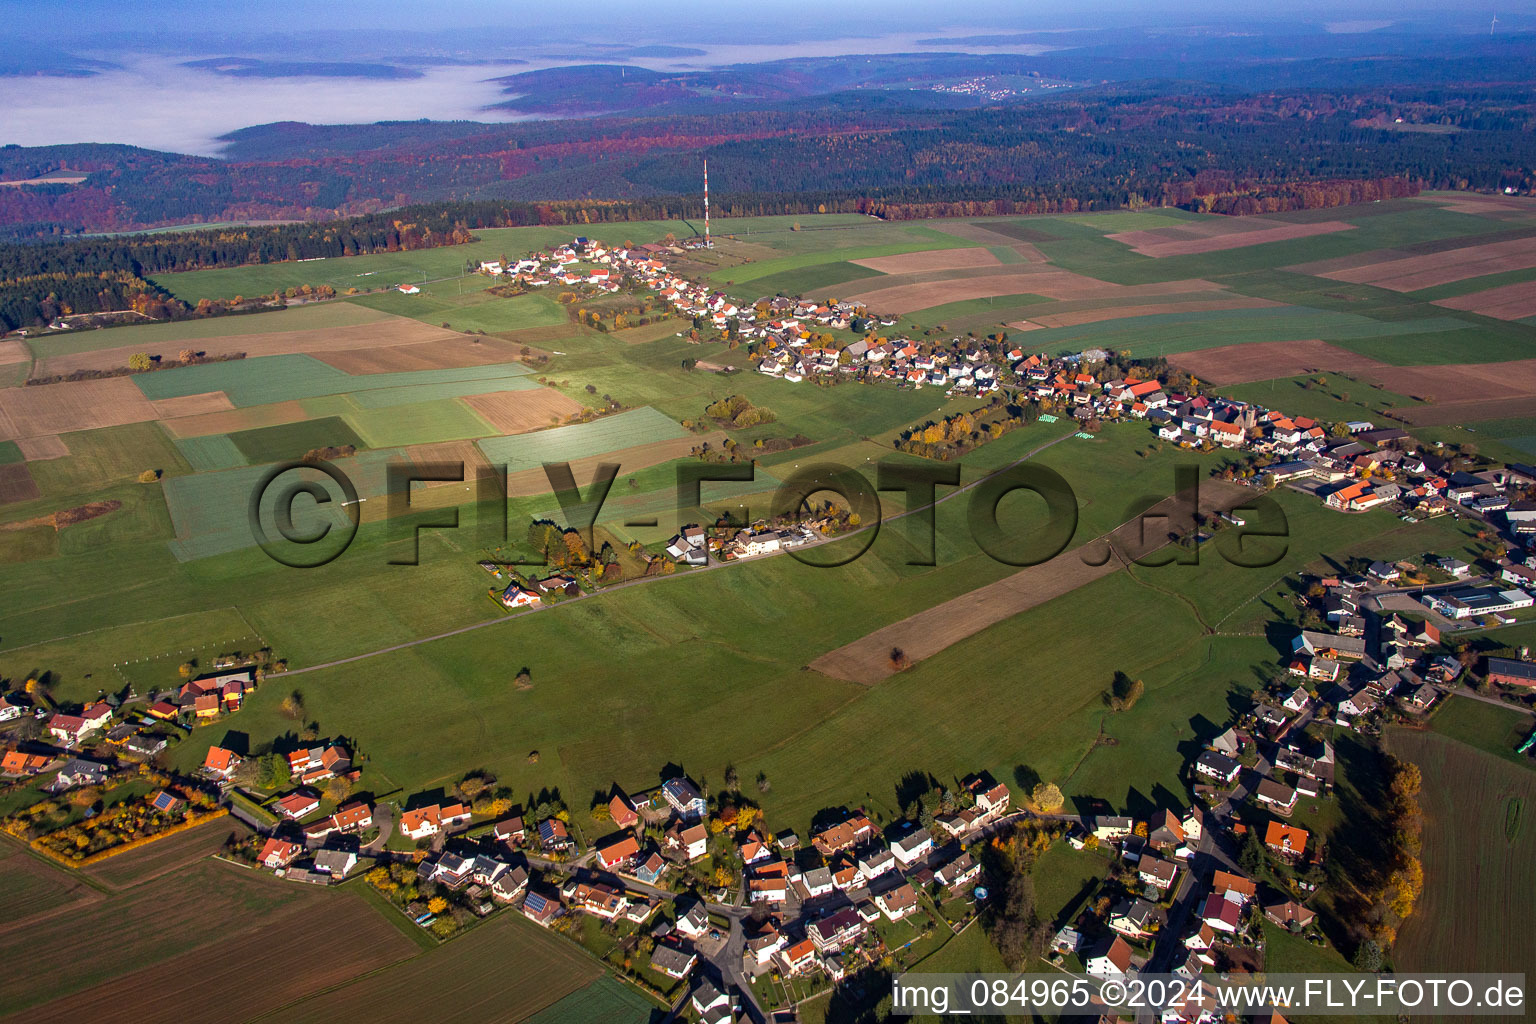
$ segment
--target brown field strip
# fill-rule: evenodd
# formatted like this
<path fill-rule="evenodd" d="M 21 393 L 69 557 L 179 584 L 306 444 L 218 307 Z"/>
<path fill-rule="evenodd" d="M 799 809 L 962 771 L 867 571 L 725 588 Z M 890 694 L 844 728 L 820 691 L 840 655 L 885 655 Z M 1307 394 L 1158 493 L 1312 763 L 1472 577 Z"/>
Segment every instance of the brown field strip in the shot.
<path fill-rule="evenodd" d="M 1302 272 L 1350 283 L 1371 285 L 1399 292 L 1410 292 L 1464 280 L 1510 271 L 1536 267 L 1536 235 L 1491 243 L 1466 246 L 1434 253 L 1395 258 L 1379 259 L 1352 267 L 1319 271 L 1300 268 Z"/>
<path fill-rule="evenodd" d="M 1278 301 L 1244 296 L 1233 296 L 1229 298 L 1204 301 L 1190 301 L 1117 307 L 1109 307 L 1030 317 L 1029 321 L 1041 327 L 1050 328 L 1072 326 L 1101 321 L 1163 314 L 1279 307 L 1286 304 Z"/>
<path fill-rule="evenodd" d="M 1498 196 L 1469 193 L 1455 196 L 1425 196 L 1419 197 L 1424 201 L 1432 203 L 1450 211 L 1480 215 L 1507 213 L 1523 213 L 1536 214 L 1536 199 L 1514 196 Z"/>
<path fill-rule="evenodd" d="M 1202 380 L 1219 386 L 1297 376 L 1311 372 L 1370 373 L 1388 366 L 1382 362 L 1320 340 L 1245 343 L 1198 350 L 1170 355 L 1168 361 Z"/>
<path fill-rule="evenodd" d="M 174 437 L 180 439 L 292 423 L 310 418 L 300 401 L 289 400 L 266 405 L 186 416 L 164 420 L 161 425 Z"/>
<path fill-rule="evenodd" d="M 151 404 L 160 419 L 171 419 L 181 417 L 188 417 L 232 410 L 236 408 L 223 390 L 212 392 L 189 395 L 157 400 L 153 400 Z"/>
<path fill-rule="evenodd" d="M 27 361 L 33 357 L 24 342 L 17 340 L 10 341 L 0 341 L 0 365 L 10 365 Z"/>
<path fill-rule="evenodd" d="M 1000 265 L 998 258 L 985 247 L 913 252 L 889 256 L 849 261 L 854 264 L 886 274 L 914 273 L 937 270 L 964 269 Z"/>
<path fill-rule="evenodd" d="M 83 904 L 103 899 L 100 893 L 83 882 L 78 876 L 27 850 L 18 842 L 0 841 L 0 875 L 6 879 L 6 885 L 0 888 L 0 935 L 26 927 L 51 917 L 71 912 Z"/>
<path fill-rule="evenodd" d="M 501 434 L 515 434 L 552 426 L 552 419 L 564 420 L 581 411 L 582 406 L 579 402 L 552 388 L 542 387 L 537 389 L 476 395 L 462 399 L 471 409 Z"/>
<path fill-rule="evenodd" d="M 297 353 L 310 354 L 464 340 L 463 335 L 405 317 L 389 316 L 381 321 L 341 327 L 285 331 L 224 337 L 208 337 L 119 347 L 89 352 L 55 355 L 39 360 L 33 375 L 65 374 L 78 369 L 104 369 L 126 366 L 130 356 L 136 352 L 145 352 L 168 360 L 178 358 L 181 350 L 188 349 L 214 355 L 244 352 L 250 357 Z"/>
<path fill-rule="evenodd" d="M 111 378 L 0 390 L 0 441 L 106 427 L 157 419 L 156 410 L 130 378 Z"/>
<path fill-rule="evenodd" d="M 1496 363 L 1443 365 L 1437 366 L 1384 366 L 1371 370 L 1369 375 L 1393 392 L 1440 403 L 1469 402 L 1486 403 L 1499 400 L 1536 396 L 1536 358 Z"/>
<path fill-rule="evenodd" d="M 808 667 L 830 677 L 872 686 L 896 673 L 889 655 L 898 647 L 911 663 L 918 663 L 989 627 L 1119 570 L 1123 565 L 1166 544 L 1166 534 L 1154 530 L 1155 536 L 1143 540 L 1140 516 L 1123 524 L 1104 538 L 1031 567 L 882 628 L 813 660 Z M 1247 488 L 1219 481 L 1201 482 L 1201 509 L 1212 510 L 1235 508 L 1254 493 Z M 1083 558 L 1085 552 L 1101 553 L 1105 540 L 1113 554 L 1100 565 L 1089 565 Z M 1176 509 L 1174 497 L 1154 505 L 1154 510 Z"/>
<path fill-rule="evenodd" d="M 1536 282 L 1523 282 L 1489 289 L 1451 298 L 1437 300 L 1433 304 L 1452 309 L 1467 311 L 1502 320 L 1517 320 L 1536 315 Z"/>
<path fill-rule="evenodd" d="M 1056 268 L 1025 269 L 1016 266 L 999 268 L 1006 272 L 967 276 L 956 279 L 923 281 L 894 284 L 881 280 L 877 286 L 852 293 L 844 298 L 855 299 L 875 311 L 891 314 L 901 314 L 958 301 L 1028 293 L 1063 300 L 1141 296 L 1148 297 L 1188 292 L 1221 291 L 1221 286 L 1202 280 L 1188 280 L 1129 286 L 1114 284 Z"/>
<path fill-rule="evenodd" d="M 204 935 L 210 943 L 25 1011 L 28 1022 L 97 1022 L 101 1024 L 193 1024 L 249 1019 L 411 957 L 419 948 L 363 900 L 352 895 L 315 889 L 297 904 L 253 919 L 238 914 L 224 921 L 207 921 Z M 272 884 L 298 886 L 272 879 Z"/>
<path fill-rule="evenodd" d="M 1111 234 L 1105 237 L 1129 245 L 1134 252 L 1154 258 L 1200 254 L 1315 236 L 1353 229 L 1354 225 L 1339 220 L 1304 224 L 1290 224 L 1264 220 L 1260 218 L 1243 218 L 1241 224 L 1219 223 L 1208 225 L 1197 222 L 1186 228 L 1166 228 Z"/>
<path fill-rule="evenodd" d="M 441 369 L 453 369 L 517 361 L 517 347 L 496 338 L 472 339 L 458 334 L 450 338 L 419 344 L 411 344 L 375 349 L 358 349 L 317 354 L 316 358 L 350 375 Z"/>
<path fill-rule="evenodd" d="M 25 462 L 0 465 L 0 505 L 31 500 L 40 497 L 41 493 Z"/>
<path fill-rule="evenodd" d="M 1457 426 L 1479 420 L 1536 417 L 1536 396 L 1490 400 L 1473 400 L 1431 404 L 1402 409 L 1399 414 L 1410 426 L 1435 426 L 1448 425 Z"/>
<path fill-rule="evenodd" d="M 51 460 L 64 457 L 70 454 L 67 444 L 59 435 L 45 435 L 19 440 L 17 443 L 23 457 L 27 462 Z"/>
<path fill-rule="evenodd" d="M 430 950 L 413 959 L 286 1007 L 275 1019 L 287 1024 L 329 1023 L 363 1014 L 371 1024 L 417 1024 L 424 1020 L 439 1022 L 522 1021 L 603 975 L 600 963 L 573 943 L 552 934 L 510 912 L 504 912 L 444 947 Z M 515 984 L 509 984 L 508 969 L 514 970 Z"/>
<path fill-rule="evenodd" d="M 243 838 L 251 833 L 237 818 L 225 815 L 172 836 L 102 860 L 81 869 L 84 874 L 113 889 L 122 889 L 139 885 L 216 853 L 231 833 Z"/>

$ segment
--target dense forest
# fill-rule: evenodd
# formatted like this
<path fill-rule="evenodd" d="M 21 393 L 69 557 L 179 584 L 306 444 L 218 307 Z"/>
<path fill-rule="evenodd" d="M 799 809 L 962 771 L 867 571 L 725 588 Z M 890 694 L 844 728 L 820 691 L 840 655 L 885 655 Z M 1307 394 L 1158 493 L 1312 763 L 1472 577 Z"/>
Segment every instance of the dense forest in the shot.
<path fill-rule="evenodd" d="M 460 244 L 477 228 L 698 217 L 700 162 L 709 158 L 720 216 L 860 211 L 889 219 L 1083 211 L 1165 205 L 1228 215 L 1309 209 L 1412 194 L 1421 188 L 1536 189 L 1536 95 L 1517 86 L 1242 92 L 1186 83 L 1115 83 L 1023 102 L 967 109 L 891 104 L 887 93 L 834 94 L 816 105 L 641 118 L 617 117 L 494 125 L 421 122 L 342 126 L 274 125 L 235 133 L 227 161 L 116 146 L 0 147 L 0 180 L 21 180 L 67 169 L 86 176 L 83 182 L 0 188 L 0 329 L 48 321 L 61 314 L 139 308 L 156 316 L 208 315 L 224 309 L 188 310 L 149 279 L 173 271 Z M 292 222 L 102 237 L 83 232 L 122 232 L 162 224 Z"/>
<path fill-rule="evenodd" d="M 1275 183 L 1407 177 L 1427 187 L 1532 189 L 1536 182 L 1536 95 L 1521 87 L 1285 91 L 1248 94 L 1178 83 L 1129 83 L 1079 90 L 1027 102 L 964 110 L 886 105 L 886 93 L 837 94 L 814 109 L 768 109 L 642 118 L 598 118 L 499 125 L 407 123 L 329 127 L 281 125 L 235 133 L 228 161 L 117 147 L 0 148 L 0 180 L 18 180 L 66 168 L 88 174 L 79 185 L 53 184 L 0 189 L 0 237 L 23 240 L 185 223 L 332 219 L 436 202 L 590 200 L 665 201 L 697 192 L 701 158 L 709 158 L 718 192 L 739 197 L 802 197 L 907 204 L 1005 199 L 1057 209 L 1163 203 L 1165 192 L 1208 172 Z M 1435 130 L 1394 130 L 1397 120 Z"/>

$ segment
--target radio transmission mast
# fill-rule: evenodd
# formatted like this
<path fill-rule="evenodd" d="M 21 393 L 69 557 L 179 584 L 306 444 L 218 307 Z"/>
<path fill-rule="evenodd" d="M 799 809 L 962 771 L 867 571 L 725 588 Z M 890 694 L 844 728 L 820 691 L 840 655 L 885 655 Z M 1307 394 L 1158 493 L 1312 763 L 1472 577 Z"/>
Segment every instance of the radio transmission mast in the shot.
<path fill-rule="evenodd" d="M 712 243 L 710 235 L 710 214 L 707 157 L 703 164 L 704 204 L 704 248 L 712 248 Z"/>

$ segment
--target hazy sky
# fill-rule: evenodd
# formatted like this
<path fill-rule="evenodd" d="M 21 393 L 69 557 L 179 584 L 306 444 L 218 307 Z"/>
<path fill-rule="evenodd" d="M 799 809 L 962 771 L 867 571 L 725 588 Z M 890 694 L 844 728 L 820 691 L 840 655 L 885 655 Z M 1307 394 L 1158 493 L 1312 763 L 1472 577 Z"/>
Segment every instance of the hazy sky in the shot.
<path fill-rule="evenodd" d="M 986 52 L 993 47 L 925 45 L 924 40 L 1035 32 L 1048 41 L 1060 30 L 1188 26 L 1219 34 L 1261 27 L 1261 32 L 1371 31 L 1410 19 L 1448 25 L 1458 32 L 1480 31 L 1487 15 L 1460 9 L 1419 14 L 1390 0 L 1188 0 L 1170 8 L 1140 0 L 973 0 L 964 5 L 906 0 L 783 0 L 767 3 L 590 1 L 580 4 L 418 0 L 223 0 L 0 0 L 0 68 L 21 66 L 29 73 L 0 76 L 0 143 L 39 145 L 81 142 L 117 142 L 191 153 L 216 154 L 218 136 L 242 127 L 284 120 L 343 123 L 420 119 L 505 120 L 507 115 L 487 108 L 504 97 L 492 77 L 553 64 L 620 59 L 613 46 L 657 43 L 705 52 L 701 55 L 631 60 L 645 67 L 705 66 L 811 56 L 951 49 Z M 411 79 L 233 77 L 181 64 L 191 58 L 230 56 L 311 61 L 406 64 L 423 72 Z M 31 75 L 39 63 L 72 62 L 81 57 L 116 66 L 81 78 Z M 1003 47 L 1010 52 L 1039 53 L 1034 43 Z"/>
<path fill-rule="evenodd" d="M 0 33 L 25 35 L 62 47 L 90 46 L 91 37 L 120 30 L 198 45 L 190 36 L 205 33 L 235 45 L 254 35 L 300 35 L 313 30 L 416 33 L 476 29 L 482 34 L 465 38 L 465 44 L 485 43 L 485 29 L 495 26 L 511 33 L 503 41 L 515 47 L 522 39 L 664 40 L 679 34 L 702 40 L 751 28 L 771 39 L 815 35 L 831 30 L 843 34 L 993 28 L 1103 27 L 1110 11 L 1135 23 L 1240 16 L 1269 19 L 1346 20 L 1362 15 L 1404 16 L 1419 6 L 1385 0 L 1186 0 L 1174 6 L 1139 0 L 970 0 L 965 5 L 907 0 L 782 0 L 734 4 L 717 0 L 676 0 L 663 4 L 633 0 L 588 0 L 580 5 L 476 0 L 401 2 L 397 0 L 156 0 L 152 3 L 111 0 L 0 0 Z"/>

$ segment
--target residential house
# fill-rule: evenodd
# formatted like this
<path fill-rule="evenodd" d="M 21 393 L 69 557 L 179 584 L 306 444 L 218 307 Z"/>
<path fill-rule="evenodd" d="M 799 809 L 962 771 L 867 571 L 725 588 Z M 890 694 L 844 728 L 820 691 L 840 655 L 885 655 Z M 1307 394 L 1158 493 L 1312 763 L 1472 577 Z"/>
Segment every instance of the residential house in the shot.
<path fill-rule="evenodd" d="M 22 776 L 30 776 L 38 774 L 54 760 L 51 756 L 15 751 L 7 751 L 0 758 L 0 770 L 7 774 Z"/>
<path fill-rule="evenodd" d="M 615 826 L 621 829 L 630 829 L 639 823 L 639 816 L 632 804 L 624 794 L 616 792 L 609 802 L 610 815 Z"/>
<path fill-rule="evenodd" d="M 300 844 L 276 838 L 268 838 L 258 856 L 258 862 L 267 868 L 275 870 L 287 867 L 304 853 L 304 847 Z"/>
<path fill-rule="evenodd" d="M 1234 759 L 1213 751 L 1205 751 L 1195 760 L 1195 771 L 1199 774 L 1228 785 L 1235 781 L 1241 769 L 1241 764 Z"/>
<path fill-rule="evenodd" d="M 336 830 L 343 832 L 357 832 L 371 827 L 373 823 L 373 807 L 364 801 L 355 801 L 339 808 L 332 817 L 332 822 Z"/>
<path fill-rule="evenodd" d="M 791 976 L 803 973 L 814 965 L 816 961 L 817 948 L 812 938 L 808 937 L 799 942 L 786 946 L 779 955 L 785 974 Z"/>
<path fill-rule="evenodd" d="M 691 781 L 684 777 L 667 780 L 660 790 L 667 803 L 678 816 L 685 821 L 692 821 L 700 819 L 705 815 L 707 808 L 703 797 Z"/>
<path fill-rule="evenodd" d="M 66 746 L 70 746 L 80 743 L 89 733 L 104 730 L 111 720 L 112 708 L 102 700 L 88 706 L 78 715 L 54 714 L 47 721 L 48 732 L 58 742 Z"/>
<path fill-rule="evenodd" d="M 1258 802 L 1267 806 L 1276 813 L 1288 816 L 1294 809 L 1297 797 L 1295 790 L 1271 779 L 1265 778 L 1260 780 L 1255 790 L 1255 796 Z"/>
<path fill-rule="evenodd" d="M 204 773 L 220 780 L 229 781 L 242 762 L 242 758 L 231 750 L 216 746 L 211 746 L 208 751 L 202 766 Z"/>
<path fill-rule="evenodd" d="M 899 921 L 917 912 L 918 908 L 918 900 L 917 893 L 910 884 L 904 882 L 899 886 L 876 895 L 874 899 L 881 912 L 892 922 Z"/>
<path fill-rule="evenodd" d="M 697 954 L 692 951 L 685 951 L 674 946 L 666 944 L 657 944 L 651 953 L 650 962 L 651 968 L 669 977 L 676 979 L 686 978 L 691 972 L 698 960 Z"/>
<path fill-rule="evenodd" d="M 1215 931 L 1234 935 L 1241 924 L 1242 916 L 1241 903 L 1233 899 L 1212 894 L 1207 897 L 1201 912 L 1201 921 Z"/>
<path fill-rule="evenodd" d="M 529 889 L 523 903 L 522 910 L 524 915 L 534 922 L 546 927 L 558 914 L 561 906 L 557 897 L 551 894 L 539 890 Z"/>
<path fill-rule="evenodd" d="M 1171 888 L 1177 876 L 1178 868 L 1176 864 L 1148 854 L 1142 856 L 1137 865 L 1139 878 L 1144 883 L 1165 892 Z"/>
<path fill-rule="evenodd" d="M 807 935 L 819 953 L 846 948 L 856 943 L 867 932 L 868 927 L 855 909 L 850 906 L 837 911 L 831 915 L 816 921 L 808 926 Z"/>
<path fill-rule="evenodd" d="M 935 879 L 947 889 L 955 889 L 975 879 L 980 874 L 980 866 L 969 852 L 962 852 L 961 854 L 936 870 L 934 874 Z"/>
<path fill-rule="evenodd" d="M 893 843 L 891 849 L 897 864 L 905 870 L 914 864 L 924 859 L 933 848 L 932 835 L 925 829 L 919 829 L 904 836 Z"/>
<path fill-rule="evenodd" d="M 1292 931 L 1298 931 L 1307 927 L 1315 918 L 1315 913 L 1296 901 L 1287 899 L 1282 901 L 1265 905 L 1263 909 L 1265 917 L 1277 925 Z"/>
<path fill-rule="evenodd" d="M 358 856 L 354 850 L 325 848 L 317 852 L 314 857 L 315 871 L 329 875 L 337 881 L 344 879 L 357 866 Z"/>
<path fill-rule="evenodd" d="M 296 791 L 279 798 L 273 805 L 274 809 L 282 816 L 296 821 L 317 810 L 320 805 L 319 797 L 312 793 L 304 791 Z"/>
<path fill-rule="evenodd" d="M 493 898 L 502 902 L 512 902 L 526 887 L 528 883 L 528 871 L 520 865 L 512 865 L 491 883 L 491 890 Z"/>
<path fill-rule="evenodd" d="M 679 907 L 676 922 L 676 928 L 678 932 L 687 938 L 696 940 L 704 935 L 709 929 L 708 913 L 702 901 L 693 900 L 686 910 Z"/>
<path fill-rule="evenodd" d="M 1162 914 L 1157 905 L 1147 900 L 1138 898 L 1134 900 L 1123 901 L 1111 910 L 1108 922 L 1109 928 L 1116 933 L 1138 941 L 1145 939 L 1156 931 L 1161 922 Z"/>
<path fill-rule="evenodd" d="M 1117 979 L 1127 977 L 1133 973 L 1132 962 L 1132 949 L 1121 936 L 1116 935 L 1105 940 L 1086 960 L 1085 967 L 1088 974 L 1101 979 Z"/>
<path fill-rule="evenodd" d="M 537 830 L 540 848 L 546 852 L 560 852 L 574 848 L 575 844 L 564 821 L 557 818 L 549 818 L 539 822 Z"/>
<path fill-rule="evenodd" d="M 1299 858 L 1304 852 L 1309 833 L 1304 829 L 1271 820 L 1267 827 L 1264 841 L 1266 846 L 1285 858 Z"/>
<path fill-rule="evenodd" d="M 1154 848 L 1162 850 L 1170 849 L 1183 845 L 1186 840 L 1186 834 L 1178 815 L 1168 809 L 1162 809 L 1149 820 L 1148 841 Z"/>
<path fill-rule="evenodd" d="M 617 870 L 627 866 L 640 853 L 640 846 L 634 835 L 626 832 L 611 836 L 597 844 L 596 849 L 597 860 L 601 867 L 608 870 Z"/>
<path fill-rule="evenodd" d="M 895 869 L 895 857 L 889 849 L 883 846 L 875 846 L 867 849 L 858 856 L 856 864 L 860 875 L 867 883 Z"/>

